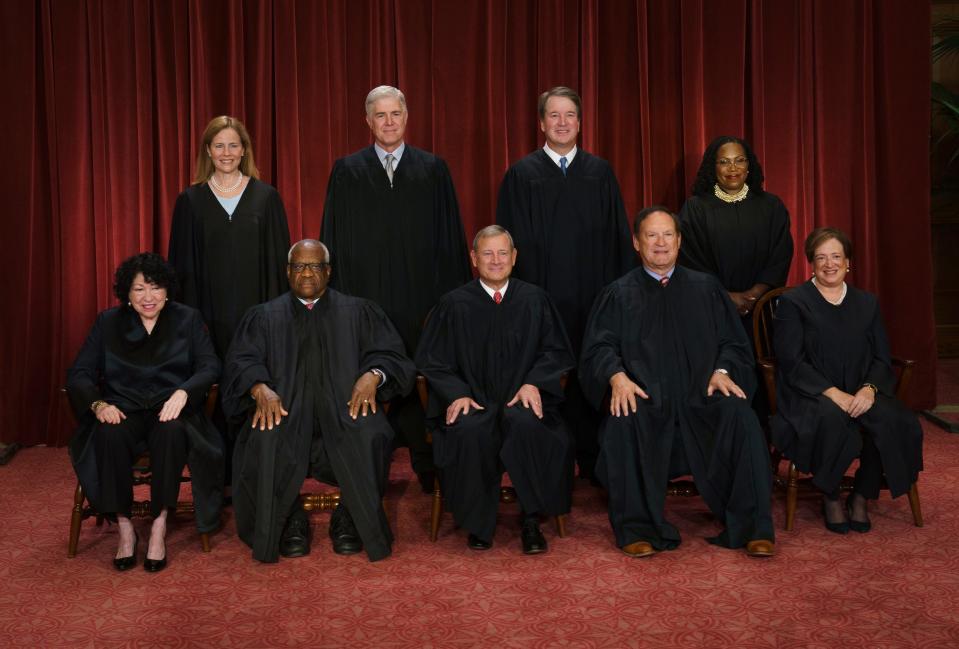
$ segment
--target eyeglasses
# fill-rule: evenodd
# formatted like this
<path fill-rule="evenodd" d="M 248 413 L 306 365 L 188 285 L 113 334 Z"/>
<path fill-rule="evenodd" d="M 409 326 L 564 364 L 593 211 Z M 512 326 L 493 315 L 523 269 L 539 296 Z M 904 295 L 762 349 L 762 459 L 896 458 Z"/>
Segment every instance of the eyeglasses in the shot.
<path fill-rule="evenodd" d="M 330 263 L 326 262 L 322 262 L 320 263 L 292 263 L 288 264 L 292 271 L 296 273 L 301 273 L 308 268 L 314 273 L 318 273 L 323 271 L 330 267 Z"/>
<path fill-rule="evenodd" d="M 716 164 L 722 167 L 730 167 L 734 165 L 738 167 L 744 167 L 748 166 L 748 158 L 740 156 L 733 159 L 721 158 L 716 161 Z"/>

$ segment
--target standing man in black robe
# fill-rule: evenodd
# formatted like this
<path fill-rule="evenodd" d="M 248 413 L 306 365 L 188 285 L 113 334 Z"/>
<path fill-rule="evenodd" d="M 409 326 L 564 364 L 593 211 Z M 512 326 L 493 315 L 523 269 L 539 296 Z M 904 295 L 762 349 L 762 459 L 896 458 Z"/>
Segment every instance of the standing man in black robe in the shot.
<path fill-rule="evenodd" d="M 580 369 L 584 390 L 597 407 L 611 390 L 609 412 L 600 435 L 601 451 L 596 473 L 609 492 L 609 516 L 619 548 L 632 557 L 642 557 L 679 546 L 679 531 L 663 517 L 668 479 L 691 473 L 701 496 L 726 528 L 709 542 L 731 548 L 745 547 L 747 555 L 762 557 L 774 554 L 774 534 L 770 510 L 771 472 L 767 446 L 757 418 L 746 397 L 755 387 L 753 357 L 737 311 L 717 278 L 676 265 L 681 239 L 676 217 L 662 206 L 643 209 L 635 219 L 633 243 L 644 264 L 607 287 L 598 297 L 585 333 Z"/>
<path fill-rule="evenodd" d="M 577 147 L 581 116 L 581 99 L 573 89 L 560 86 L 543 93 L 538 102 L 540 125 L 546 140 L 545 146 L 514 164 L 507 172 L 500 186 L 496 222 L 513 234 L 517 248 L 522 251 L 515 269 L 515 277 L 544 288 L 558 308 L 575 353 L 579 353 L 585 325 L 594 299 L 602 288 L 635 266 L 635 257 L 630 247 L 630 233 L 619 185 L 608 162 Z M 598 453 L 597 432 L 600 416 L 584 398 L 577 376 L 574 372 L 568 379 L 563 415 L 574 431 L 580 477 L 592 478 Z"/>
<path fill-rule="evenodd" d="M 518 255 L 509 232 L 494 224 L 479 231 L 474 240 L 471 258 L 480 278 L 445 295 L 430 315 L 417 352 L 417 365 L 431 386 L 428 420 L 434 433 L 434 457 L 442 472 L 444 496 L 457 524 L 469 531 L 468 548 L 484 551 L 492 546 L 502 473 L 508 471 L 522 508 L 521 539 L 524 554 L 537 554 L 547 551 L 547 543 L 539 527 L 539 516 L 568 514 L 571 504 L 572 453 L 570 434 L 557 409 L 564 398 L 560 377 L 574 366 L 574 359 L 559 315 L 544 290 L 510 276 Z"/>
<path fill-rule="evenodd" d="M 310 553 L 310 526 L 297 495 L 306 476 L 341 487 L 341 502 L 330 518 L 330 533 L 335 553 L 352 554 L 365 548 L 371 562 L 390 555 L 392 535 L 380 501 L 385 489 L 391 454 L 392 430 L 375 402 L 410 392 L 416 369 L 404 354 L 402 340 L 381 309 L 369 301 L 327 289 L 331 272 L 329 251 L 321 242 L 307 239 L 296 243 L 289 253 L 288 278 L 291 291 L 248 311 L 237 329 L 227 357 L 221 388 L 228 415 L 247 419 L 234 449 L 234 505 L 238 535 L 252 547 L 255 560 L 275 563 L 278 554 L 290 558 Z"/>
<path fill-rule="evenodd" d="M 371 300 L 382 307 L 398 330 L 410 357 L 415 352 L 425 317 L 440 296 L 471 279 L 464 233 L 452 179 L 445 161 L 428 152 L 407 145 L 403 140 L 409 111 L 402 91 L 388 85 L 372 89 L 366 99 L 366 120 L 374 137 L 374 144 L 335 162 L 330 176 L 320 238 L 338 253 L 337 271 L 332 278 L 333 288 Z M 425 493 L 432 491 L 435 472 L 430 446 L 426 443 L 424 413 L 415 394 L 393 400 L 388 417 L 397 435 L 397 444 L 410 447 L 411 462 Z"/>

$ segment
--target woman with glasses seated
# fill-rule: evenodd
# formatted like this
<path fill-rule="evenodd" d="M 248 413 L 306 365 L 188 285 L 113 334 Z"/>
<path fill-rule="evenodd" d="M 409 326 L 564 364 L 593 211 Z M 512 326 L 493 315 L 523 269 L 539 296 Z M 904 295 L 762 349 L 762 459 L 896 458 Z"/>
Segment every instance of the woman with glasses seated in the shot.
<path fill-rule="evenodd" d="M 877 498 L 884 479 L 894 498 L 909 491 L 922 469 L 922 431 L 916 415 L 894 398 L 895 381 L 886 334 L 876 296 L 846 284 L 853 248 L 846 234 L 834 228 L 819 228 L 810 233 L 805 242 L 805 255 L 813 267 L 813 278 L 782 295 L 774 315 L 774 345 L 777 362 L 777 414 L 771 419 L 773 444 L 802 471 L 813 475 L 812 483 L 823 492 L 824 524 L 829 531 L 845 535 L 848 531 L 867 532 L 871 527 L 866 502 Z M 839 500 L 839 487 L 846 471 L 858 456 L 860 464 L 855 474 L 853 491 L 843 507 Z"/>
<path fill-rule="evenodd" d="M 189 463 L 197 525 L 201 533 L 214 531 L 218 527 L 223 485 L 223 452 L 219 435 L 203 411 L 206 395 L 219 374 L 220 364 L 198 310 L 169 300 L 177 286 L 174 270 L 156 253 L 142 253 L 126 259 L 116 270 L 114 292 L 121 304 L 100 313 L 67 375 L 67 390 L 80 424 L 70 443 L 70 457 L 87 498 L 96 511 L 119 523 L 119 546 L 112 564 L 121 572 L 136 565 L 139 538 L 131 520 L 133 497 L 133 463 L 143 451 L 149 451 L 151 472 L 150 512 L 153 517 L 143 568 L 153 573 L 167 566 L 165 542 L 168 512 L 176 507 L 183 468 Z"/>

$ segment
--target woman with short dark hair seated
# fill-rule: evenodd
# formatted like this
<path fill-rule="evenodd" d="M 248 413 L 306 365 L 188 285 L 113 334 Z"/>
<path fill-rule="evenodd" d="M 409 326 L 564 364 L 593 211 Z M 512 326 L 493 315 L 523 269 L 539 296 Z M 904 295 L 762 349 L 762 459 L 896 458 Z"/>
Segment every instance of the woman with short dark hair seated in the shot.
<path fill-rule="evenodd" d="M 922 469 L 922 431 L 916 415 L 893 397 L 896 383 L 886 336 L 876 296 L 846 284 L 853 248 L 846 234 L 834 228 L 817 228 L 805 239 L 805 255 L 813 267 L 813 278 L 782 295 L 774 316 L 774 344 L 777 363 L 777 413 L 772 420 L 772 441 L 802 472 L 811 473 L 813 484 L 822 491 L 825 526 L 829 531 L 844 534 L 850 530 L 867 533 L 871 526 L 866 502 L 877 498 L 884 478 L 894 498 L 909 491 Z M 860 463 L 855 475 L 853 492 L 842 506 L 838 492 L 845 472 L 858 456 Z"/>
<path fill-rule="evenodd" d="M 168 300 L 176 290 L 176 274 L 160 255 L 142 253 L 124 260 L 116 270 L 114 292 L 121 304 L 100 313 L 67 375 L 67 390 L 80 424 L 70 443 L 70 456 L 89 503 L 100 513 L 118 521 L 120 543 L 113 564 L 120 571 L 136 566 L 138 537 L 130 518 L 133 501 L 133 463 L 144 450 L 149 451 L 152 478 L 150 504 L 153 519 L 143 568 L 154 573 L 166 567 L 165 536 L 169 509 L 176 507 L 183 465 L 190 464 L 193 496 L 199 532 L 211 532 L 218 526 L 223 475 L 222 445 L 218 434 L 203 412 L 206 394 L 219 375 L 220 364 L 198 310 Z"/>

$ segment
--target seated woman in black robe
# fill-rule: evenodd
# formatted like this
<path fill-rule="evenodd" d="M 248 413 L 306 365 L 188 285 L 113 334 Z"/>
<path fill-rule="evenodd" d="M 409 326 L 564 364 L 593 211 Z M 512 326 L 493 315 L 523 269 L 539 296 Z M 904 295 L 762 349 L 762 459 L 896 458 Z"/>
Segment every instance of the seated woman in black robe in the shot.
<path fill-rule="evenodd" d="M 866 532 L 871 528 L 866 501 L 877 498 L 884 476 L 893 498 L 909 491 L 922 469 L 922 431 L 916 415 L 893 397 L 895 382 L 887 339 L 876 297 L 845 283 L 853 247 L 844 233 L 834 228 L 817 228 L 805 239 L 805 254 L 815 270 L 812 279 L 782 296 L 774 316 L 774 344 L 778 364 L 777 389 L 778 413 L 771 419 L 773 443 L 802 471 L 813 474 L 813 483 L 824 493 L 823 506 L 826 529 L 837 533 Z M 854 480 L 854 490 L 843 508 L 839 500 L 840 481 L 856 457 L 861 461 Z"/>
<path fill-rule="evenodd" d="M 153 573 L 166 567 L 165 536 L 168 510 L 176 507 L 183 466 L 189 462 L 198 530 L 210 533 L 218 526 L 222 486 L 222 448 L 219 435 L 202 411 L 206 394 L 219 375 L 220 364 L 198 310 L 167 300 L 177 287 L 174 270 L 156 253 L 142 253 L 126 259 L 116 270 L 114 292 L 122 305 L 101 312 L 67 375 L 67 390 L 80 424 L 70 443 L 70 453 L 78 478 L 90 503 L 100 513 L 118 521 L 119 545 L 113 564 L 120 571 L 136 566 L 138 537 L 130 519 L 133 500 L 132 462 L 145 450 L 150 451 L 152 523 L 144 568 Z"/>

